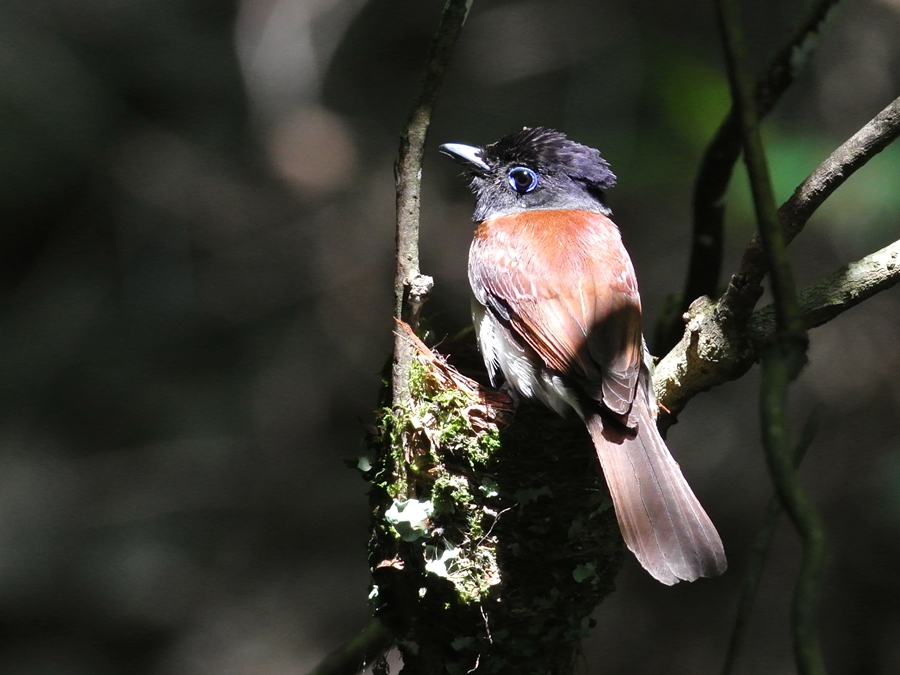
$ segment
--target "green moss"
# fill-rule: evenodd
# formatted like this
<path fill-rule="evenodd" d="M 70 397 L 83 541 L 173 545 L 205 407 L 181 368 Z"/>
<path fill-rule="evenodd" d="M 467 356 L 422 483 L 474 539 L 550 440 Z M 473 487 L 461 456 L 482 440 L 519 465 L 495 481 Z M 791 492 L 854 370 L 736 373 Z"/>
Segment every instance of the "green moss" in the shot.
<path fill-rule="evenodd" d="M 469 482 L 464 476 L 454 475 L 441 471 L 439 476 L 435 481 L 432 491 L 432 495 L 438 517 L 449 519 L 462 515 L 471 508 L 474 497 L 470 489 Z"/>
<path fill-rule="evenodd" d="M 448 672 L 469 672 L 477 661 L 479 672 L 547 673 L 566 660 L 586 627 L 586 620 L 599 598 L 608 593 L 622 547 L 608 497 L 596 471 L 596 455 L 579 420 L 564 420 L 544 408 L 527 407 L 516 412 L 517 424 L 499 431 L 482 399 L 457 386 L 443 364 L 421 358 L 410 370 L 411 402 L 407 408 L 381 412 L 379 433 L 372 437 L 371 468 L 364 475 L 373 485 L 371 496 L 374 519 L 370 558 L 379 592 L 373 603 L 377 611 L 394 612 L 404 623 L 414 616 L 411 633 L 423 647 L 422 656 L 400 647 L 413 670 L 417 659 L 444 664 Z M 426 518 L 407 518 L 400 505 L 431 503 L 433 508 Z M 385 522 L 389 511 L 395 523 Z"/>
<path fill-rule="evenodd" d="M 446 386 L 433 370 L 434 365 L 424 360 L 415 360 L 410 368 L 408 381 L 411 398 L 410 407 L 382 411 L 380 417 L 381 463 L 370 482 L 384 490 L 390 499 L 381 512 L 380 517 L 410 499 L 433 502 L 434 510 L 426 536 L 405 543 L 409 548 L 406 554 L 417 558 L 415 564 L 431 575 L 444 579 L 452 584 L 458 601 L 468 605 L 483 600 L 499 579 L 495 537 L 486 536 L 486 517 L 492 522 L 496 511 L 488 506 L 499 497 L 496 489 L 483 489 L 482 479 L 473 473 L 473 469 L 487 467 L 493 454 L 501 447 L 498 430 L 489 426 L 483 431 L 476 430 L 469 416 L 480 401 L 461 389 Z M 396 524 L 384 529 L 397 539 Z"/>

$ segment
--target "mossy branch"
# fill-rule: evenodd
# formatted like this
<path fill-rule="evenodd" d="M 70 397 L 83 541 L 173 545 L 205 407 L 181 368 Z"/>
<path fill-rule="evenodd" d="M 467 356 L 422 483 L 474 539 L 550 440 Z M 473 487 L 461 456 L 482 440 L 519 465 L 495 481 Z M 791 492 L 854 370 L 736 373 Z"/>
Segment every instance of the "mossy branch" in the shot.
<path fill-rule="evenodd" d="M 522 404 L 516 411 L 507 395 L 478 385 L 425 346 L 404 323 L 400 331 L 417 352 L 411 371 L 409 407 L 383 410 L 378 433 L 370 438 L 371 455 L 360 467 L 372 487 L 369 496 L 374 518 L 368 554 L 373 573 L 372 601 L 378 617 L 393 631 L 408 675 L 515 672 L 530 675 L 571 673 L 594 607 L 609 593 L 622 556 L 622 542 L 609 495 L 597 466 L 596 455 L 584 425 L 576 418 L 564 419 L 540 404 Z M 478 357 L 471 332 L 467 342 L 448 341 L 442 346 L 449 354 Z"/>
<path fill-rule="evenodd" d="M 412 106 L 401 136 L 398 157 L 395 167 L 396 199 L 396 268 L 394 287 L 394 319 L 399 322 L 408 322 L 415 330 L 421 308 L 433 286 L 432 278 L 421 274 L 419 263 L 419 223 L 422 167 L 428 130 L 441 83 L 473 0 L 447 0 L 426 61 L 425 71 L 419 92 Z M 328 675 L 355 672 L 361 669 L 363 661 L 383 653 L 395 640 L 396 634 L 375 618 L 360 635 L 334 652 L 313 671 L 316 675 Z M 411 402 L 410 383 L 411 368 L 416 356 L 416 348 L 401 329 L 395 335 L 391 372 L 391 407 L 396 410 L 408 408 Z"/>

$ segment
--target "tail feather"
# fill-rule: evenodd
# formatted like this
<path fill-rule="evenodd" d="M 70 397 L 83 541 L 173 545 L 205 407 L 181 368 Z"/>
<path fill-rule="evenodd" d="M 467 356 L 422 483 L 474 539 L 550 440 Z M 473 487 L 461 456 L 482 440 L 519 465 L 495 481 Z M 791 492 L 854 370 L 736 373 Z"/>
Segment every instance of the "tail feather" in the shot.
<path fill-rule="evenodd" d="M 637 435 L 629 435 L 605 422 L 600 415 L 587 416 L 586 422 L 595 446 L 611 496 L 624 541 L 644 568 L 655 578 L 668 586 L 683 580 L 690 581 L 723 573 L 727 565 L 721 540 L 714 526 L 692 491 L 657 429 L 644 395 L 639 390 L 631 417 L 637 421 Z"/>

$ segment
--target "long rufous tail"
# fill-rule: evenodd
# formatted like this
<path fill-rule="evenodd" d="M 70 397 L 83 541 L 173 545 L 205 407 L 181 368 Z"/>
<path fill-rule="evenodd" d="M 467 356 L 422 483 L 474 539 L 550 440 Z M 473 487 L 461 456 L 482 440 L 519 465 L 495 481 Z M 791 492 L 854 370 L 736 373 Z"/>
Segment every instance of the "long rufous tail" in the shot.
<path fill-rule="evenodd" d="M 631 417 L 637 421 L 637 435 L 627 435 L 604 421 L 600 415 L 590 415 L 586 419 L 611 496 L 624 541 L 644 568 L 656 579 L 667 586 L 682 580 L 693 581 L 700 577 L 709 577 L 723 573 L 727 565 L 721 540 L 714 526 L 692 491 L 658 431 L 643 391 L 638 391 Z"/>

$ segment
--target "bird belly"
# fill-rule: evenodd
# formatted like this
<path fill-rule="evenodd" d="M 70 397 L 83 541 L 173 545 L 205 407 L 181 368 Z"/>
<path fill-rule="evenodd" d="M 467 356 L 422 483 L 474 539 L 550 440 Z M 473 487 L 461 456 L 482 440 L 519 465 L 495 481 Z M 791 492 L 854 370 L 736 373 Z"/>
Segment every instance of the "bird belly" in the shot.
<path fill-rule="evenodd" d="M 566 384 L 562 377 L 543 366 L 538 357 L 530 347 L 516 339 L 508 329 L 486 308 L 473 298 L 472 304 L 473 320 L 479 347 L 493 385 L 497 387 L 498 371 L 502 373 L 508 385 L 521 396 L 527 398 L 536 398 L 561 415 L 566 415 L 569 409 L 573 409 L 583 418 L 582 410 L 574 390 Z"/>

